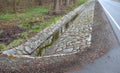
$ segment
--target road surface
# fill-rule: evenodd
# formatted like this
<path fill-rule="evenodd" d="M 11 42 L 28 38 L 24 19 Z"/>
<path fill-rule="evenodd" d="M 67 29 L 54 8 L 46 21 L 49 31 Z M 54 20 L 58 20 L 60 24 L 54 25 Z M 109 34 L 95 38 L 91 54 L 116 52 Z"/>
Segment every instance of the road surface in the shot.
<path fill-rule="evenodd" d="M 106 13 L 107 16 L 110 21 L 111 25 L 112 26 L 116 36 L 119 42 L 120 42 L 120 2 L 119 1 L 109 0 L 99 0 L 99 2 L 103 8 Z"/>
<path fill-rule="evenodd" d="M 70 72 L 68 73 L 120 73 L 120 45 L 118 42 L 117 46 L 112 49 L 106 54 L 100 58 L 96 60 L 92 63 L 89 64 L 85 66 L 81 69 L 76 71 Z M 111 0 L 99 0 L 99 2 L 103 8 L 110 22 L 113 29 L 115 35 L 118 40 L 119 43 L 120 41 L 120 2 L 115 1 Z"/>

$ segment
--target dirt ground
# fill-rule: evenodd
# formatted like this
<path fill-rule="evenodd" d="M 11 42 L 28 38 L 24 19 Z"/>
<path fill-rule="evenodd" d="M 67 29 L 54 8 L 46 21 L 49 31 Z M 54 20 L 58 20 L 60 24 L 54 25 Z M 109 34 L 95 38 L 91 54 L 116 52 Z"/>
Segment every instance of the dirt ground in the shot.
<path fill-rule="evenodd" d="M 4 31 L 0 34 L 0 43 L 3 43 L 7 45 L 9 44 L 14 40 L 19 38 L 21 38 L 17 35 L 23 32 L 24 31 L 26 30 L 24 28 L 20 28 L 17 26 L 12 26 L 10 27 L 2 28 L 0 29 Z"/>
<path fill-rule="evenodd" d="M 96 3 L 95 9 L 94 22 L 93 26 L 92 41 L 92 46 L 86 49 L 86 51 L 72 55 L 67 56 L 63 56 L 47 58 L 37 59 L 19 58 L 15 58 L 11 56 L 7 57 L 9 56 L 1 55 L 0 58 L 0 73 L 65 73 L 70 71 L 73 70 L 79 69 L 83 67 L 84 65 L 94 61 L 96 59 L 108 52 L 113 46 L 117 41 L 112 30 L 111 26 L 110 26 L 108 21 L 105 15 L 105 14 L 102 9 L 98 3 Z"/>

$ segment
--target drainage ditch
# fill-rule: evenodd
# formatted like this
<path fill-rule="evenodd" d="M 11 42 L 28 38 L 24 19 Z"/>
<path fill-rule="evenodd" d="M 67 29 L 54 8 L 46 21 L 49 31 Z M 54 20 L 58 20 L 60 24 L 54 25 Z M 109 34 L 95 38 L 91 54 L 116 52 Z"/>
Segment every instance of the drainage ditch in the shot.
<path fill-rule="evenodd" d="M 35 51 L 32 55 L 38 56 L 42 56 L 42 53 L 47 49 L 52 46 L 53 46 L 53 45 L 58 39 L 69 27 L 71 25 L 78 15 L 78 13 L 71 21 L 67 23 L 56 31 L 54 34 L 49 37 L 48 37 L 46 41 L 42 43 L 43 44 L 38 47 L 38 50 Z"/>

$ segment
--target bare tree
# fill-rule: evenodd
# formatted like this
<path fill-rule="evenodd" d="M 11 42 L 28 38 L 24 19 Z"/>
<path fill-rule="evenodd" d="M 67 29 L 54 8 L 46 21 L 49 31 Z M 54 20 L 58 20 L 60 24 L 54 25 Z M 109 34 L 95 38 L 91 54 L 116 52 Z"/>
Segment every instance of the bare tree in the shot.
<path fill-rule="evenodd" d="M 0 0 L 0 12 L 2 12 L 2 1 Z"/>
<path fill-rule="evenodd" d="M 42 0 L 38 0 L 39 6 L 42 5 Z"/>
<path fill-rule="evenodd" d="M 54 0 L 54 12 L 55 14 L 59 14 L 60 10 L 59 0 Z"/>
<path fill-rule="evenodd" d="M 67 7 L 70 7 L 70 0 L 65 0 L 65 3 Z"/>
<path fill-rule="evenodd" d="M 73 3 L 76 4 L 76 0 L 73 0 Z"/>
<path fill-rule="evenodd" d="M 13 3 L 14 6 L 13 7 L 14 13 L 18 12 L 17 11 L 16 0 L 14 0 Z"/>
<path fill-rule="evenodd" d="M 60 5 L 64 4 L 63 3 L 63 0 L 60 0 Z"/>

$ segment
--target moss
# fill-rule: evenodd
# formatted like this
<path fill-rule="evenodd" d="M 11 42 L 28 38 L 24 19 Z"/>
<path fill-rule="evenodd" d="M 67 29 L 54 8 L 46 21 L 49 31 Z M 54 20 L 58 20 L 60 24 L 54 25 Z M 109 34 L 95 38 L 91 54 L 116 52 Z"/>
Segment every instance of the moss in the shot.
<path fill-rule="evenodd" d="M 59 31 L 58 31 L 54 34 L 53 34 L 52 38 L 52 42 L 51 42 L 48 44 L 42 47 L 39 47 L 39 50 L 37 52 L 37 56 L 42 56 L 43 49 L 44 50 L 48 48 L 53 45 L 53 44 L 59 37 Z"/>
<path fill-rule="evenodd" d="M 5 31 L 2 30 L 0 30 L 0 34 L 1 34 Z"/>
<path fill-rule="evenodd" d="M 20 44 L 23 40 L 21 39 L 17 40 L 15 40 L 8 45 L 7 46 L 4 44 L 0 44 L 0 47 L 1 51 L 4 51 L 14 47 Z"/>
<path fill-rule="evenodd" d="M 66 30 L 69 26 L 69 23 L 68 22 L 65 26 Z"/>
<path fill-rule="evenodd" d="M 5 48 L 5 44 L 0 44 L 0 51 L 4 49 Z"/>

